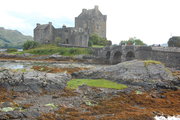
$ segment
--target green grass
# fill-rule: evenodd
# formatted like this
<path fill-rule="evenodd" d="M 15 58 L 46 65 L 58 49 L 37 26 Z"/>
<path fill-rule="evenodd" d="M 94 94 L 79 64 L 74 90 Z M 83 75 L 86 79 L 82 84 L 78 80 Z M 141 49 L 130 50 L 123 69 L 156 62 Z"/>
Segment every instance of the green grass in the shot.
<path fill-rule="evenodd" d="M 96 45 L 92 45 L 92 47 L 97 48 L 102 48 L 106 46 Z"/>
<path fill-rule="evenodd" d="M 85 85 L 93 87 L 108 88 L 119 89 L 123 89 L 127 88 L 127 86 L 122 84 L 118 84 L 118 83 L 103 79 L 74 79 L 70 80 L 67 84 L 67 88 L 74 89 L 78 88 L 78 86 Z"/>
<path fill-rule="evenodd" d="M 42 46 L 32 49 L 21 51 L 23 52 L 17 52 L 14 54 L 32 53 L 30 54 L 39 55 L 46 55 L 57 54 L 65 56 L 70 56 L 84 54 L 90 54 L 91 52 L 91 50 L 87 48 L 80 48 L 60 47 L 53 45 L 42 45 Z"/>

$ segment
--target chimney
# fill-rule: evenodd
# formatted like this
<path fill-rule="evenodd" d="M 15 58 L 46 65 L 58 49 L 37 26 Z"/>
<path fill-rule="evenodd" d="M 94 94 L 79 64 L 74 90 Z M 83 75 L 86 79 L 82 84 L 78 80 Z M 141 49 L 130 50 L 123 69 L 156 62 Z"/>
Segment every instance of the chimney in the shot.
<path fill-rule="evenodd" d="M 82 11 L 84 14 L 87 10 L 88 9 L 82 9 Z"/>
<path fill-rule="evenodd" d="M 49 22 L 49 25 L 52 25 L 52 22 Z"/>
<path fill-rule="evenodd" d="M 63 25 L 62 28 L 66 28 L 66 25 Z"/>
<path fill-rule="evenodd" d="M 99 9 L 98 5 L 95 5 L 94 9 L 97 10 Z"/>
<path fill-rule="evenodd" d="M 40 24 L 38 23 L 35 25 L 40 26 Z"/>

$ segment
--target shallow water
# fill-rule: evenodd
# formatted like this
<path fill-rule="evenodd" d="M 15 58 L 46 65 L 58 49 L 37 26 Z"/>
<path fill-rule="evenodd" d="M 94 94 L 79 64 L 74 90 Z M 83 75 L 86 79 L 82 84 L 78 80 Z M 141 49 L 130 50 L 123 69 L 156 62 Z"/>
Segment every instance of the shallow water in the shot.
<path fill-rule="evenodd" d="M 180 120 L 180 115 L 178 116 L 170 116 L 166 117 L 162 116 L 155 116 L 155 120 Z"/>
<path fill-rule="evenodd" d="M 51 64 L 53 63 L 46 64 L 48 63 L 29 62 L 21 62 L 23 63 L 17 62 L 0 62 L 0 68 L 3 69 L 1 68 L 10 69 L 22 69 L 31 68 L 33 66 L 40 66 L 38 65 L 43 66 L 45 66 L 63 68 L 73 68 L 80 67 L 91 68 L 96 67 L 99 65 L 86 64 L 70 63 L 62 64 L 64 63 L 58 64 L 60 63 L 55 63 Z"/>
<path fill-rule="evenodd" d="M 4 62 L 0 62 L 0 68 L 13 69 L 22 69 L 26 67 L 28 65 L 25 65 L 21 63 L 16 63 Z"/>

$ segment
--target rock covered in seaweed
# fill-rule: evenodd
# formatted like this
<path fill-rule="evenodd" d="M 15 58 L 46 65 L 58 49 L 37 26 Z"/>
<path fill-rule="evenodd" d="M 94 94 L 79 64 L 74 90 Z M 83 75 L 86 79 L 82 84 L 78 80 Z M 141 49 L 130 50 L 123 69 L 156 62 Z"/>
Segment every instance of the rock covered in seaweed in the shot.
<path fill-rule="evenodd" d="M 1 70 L 0 75 L 0 85 L 8 89 L 21 92 L 41 92 L 43 88 L 44 89 L 48 91 L 58 90 L 60 89 L 64 89 L 66 86 L 67 81 L 71 79 L 71 77 L 69 74 L 63 73 L 59 73 L 53 74 L 55 73 L 49 73 L 34 71 L 23 72 L 19 71 L 14 71 L 7 69 L 3 69 L 5 70 Z"/>
<path fill-rule="evenodd" d="M 151 86 L 155 86 L 170 87 L 173 81 L 176 81 L 176 78 L 172 75 L 171 71 L 167 68 L 161 63 L 157 61 L 153 61 L 149 60 L 150 61 L 146 61 L 132 60 L 134 61 L 129 61 L 117 64 L 118 65 L 113 65 L 104 67 L 100 67 L 84 71 L 81 71 L 73 74 L 72 73 L 73 77 L 80 78 L 85 78 L 98 79 L 102 78 L 107 79 L 114 81 L 120 82 L 121 83 L 125 83 L 133 85 Z"/>

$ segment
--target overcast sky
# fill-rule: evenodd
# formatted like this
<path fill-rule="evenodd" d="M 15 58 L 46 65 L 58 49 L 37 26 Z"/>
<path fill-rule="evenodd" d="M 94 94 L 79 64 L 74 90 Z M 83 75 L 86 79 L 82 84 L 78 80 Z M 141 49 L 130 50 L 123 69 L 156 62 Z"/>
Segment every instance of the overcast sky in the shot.
<path fill-rule="evenodd" d="M 33 35 L 33 30 L 36 26 L 36 23 L 47 24 L 50 20 L 56 28 L 60 28 L 64 24 L 70 27 L 74 27 L 74 18 L 80 14 L 83 8 L 90 9 L 94 8 L 95 5 L 98 5 L 100 10 L 103 14 L 107 15 L 107 39 L 112 40 L 113 44 L 118 44 L 122 40 L 127 40 L 131 37 L 135 37 L 140 39 L 149 44 L 158 44 L 167 43 L 168 39 L 172 36 L 180 36 L 180 0 L 0 0 L 1 5 L 0 10 L 0 26 L 9 29 L 14 29 L 19 31 L 26 35 Z"/>

